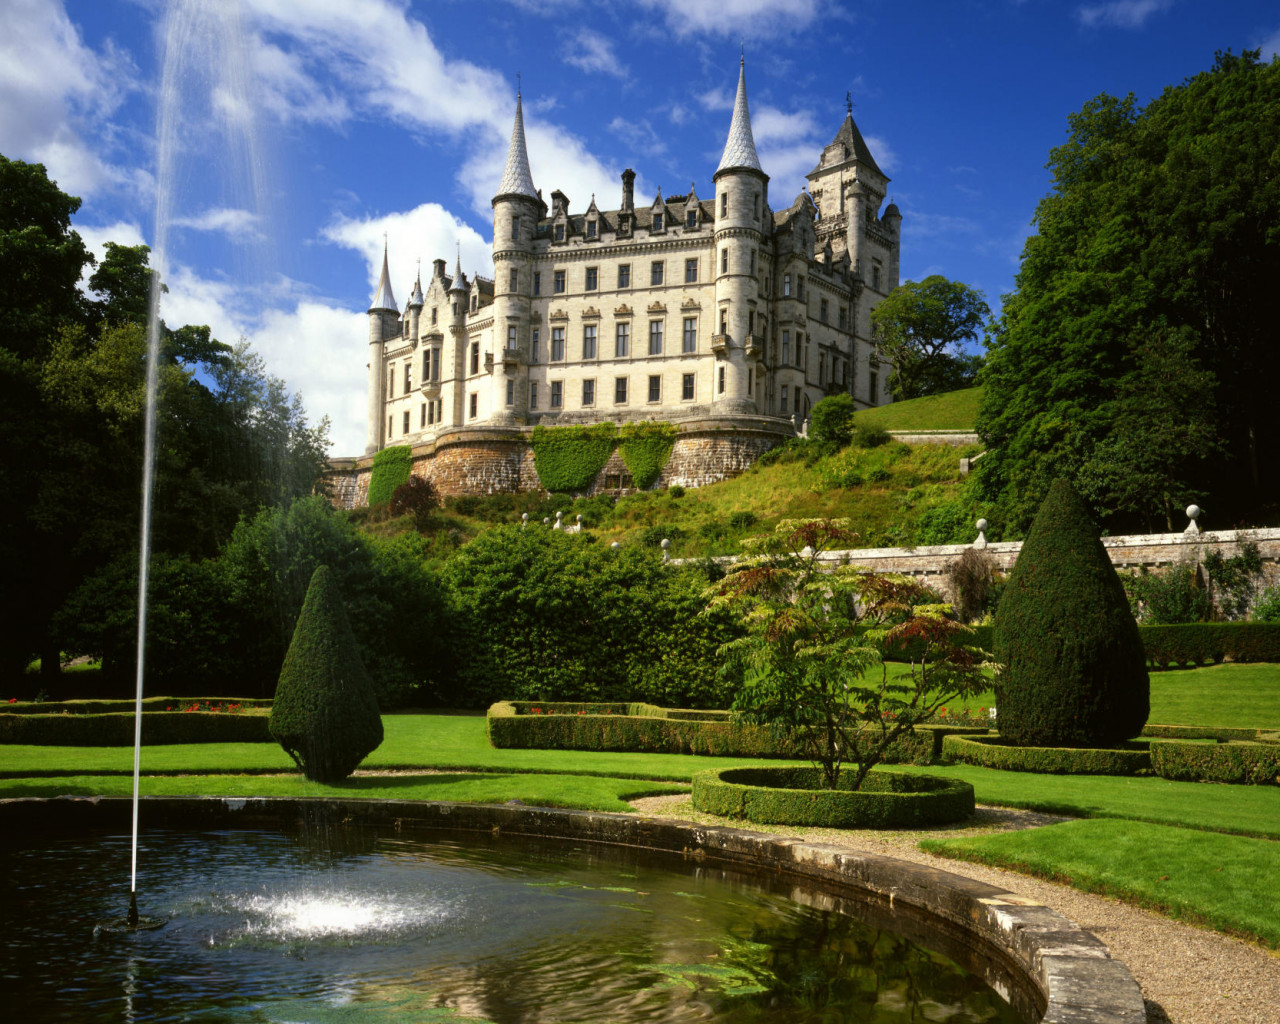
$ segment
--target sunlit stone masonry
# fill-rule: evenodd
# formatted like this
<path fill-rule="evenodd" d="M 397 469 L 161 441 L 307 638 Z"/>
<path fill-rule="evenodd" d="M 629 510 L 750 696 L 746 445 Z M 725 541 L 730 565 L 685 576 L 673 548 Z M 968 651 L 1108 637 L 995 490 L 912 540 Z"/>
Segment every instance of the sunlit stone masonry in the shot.
<path fill-rule="evenodd" d="M 860 408 L 887 402 L 887 368 L 875 361 L 868 313 L 898 283 L 901 214 L 893 203 L 883 206 L 888 184 L 849 112 L 808 176 L 809 188 L 775 212 L 752 133 L 743 65 L 728 135 L 707 194 L 659 195 L 637 207 L 632 170 L 623 171 L 619 206 L 603 210 L 594 195 L 579 213 L 565 194 L 552 190 L 548 205 L 530 172 L 519 96 L 505 171 L 494 196 L 493 281 L 436 258 L 428 281 L 417 280 L 403 309 L 395 301 L 386 262 L 369 313 L 368 429 L 365 456 L 393 444 L 415 447 L 415 473 L 433 475 L 423 460 L 481 430 L 488 441 L 524 439 L 533 425 L 660 419 L 677 424 L 683 436 L 753 432 L 746 445 L 720 445 L 728 458 L 723 467 L 698 465 L 691 484 L 734 475 L 761 452 L 802 427 L 813 404 L 828 394 L 849 393 Z M 501 490 L 536 487 L 538 482 L 488 474 Z M 359 472 L 359 459 L 336 463 L 338 474 Z"/>

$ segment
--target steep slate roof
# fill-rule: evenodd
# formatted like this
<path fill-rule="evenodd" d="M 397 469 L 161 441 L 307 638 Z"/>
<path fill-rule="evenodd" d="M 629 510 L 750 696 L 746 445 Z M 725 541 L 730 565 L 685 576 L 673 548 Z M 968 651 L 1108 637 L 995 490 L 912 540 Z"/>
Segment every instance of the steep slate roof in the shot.
<path fill-rule="evenodd" d="M 521 96 L 518 92 L 515 117 L 505 170 L 495 198 L 510 196 L 521 196 L 541 201 L 533 183 L 527 154 L 523 121 Z"/>
<path fill-rule="evenodd" d="M 370 311 L 377 310 L 386 310 L 398 314 L 400 310 L 392 292 L 389 273 L 387 249 L 384 243 L 384 261 L 378 286 L 370 306 Z"/>
<path fill-rule="evenodd" d="M 757 154 L 751 127 L 745 82 L 745 63 L 743 59 L 740 63 L 740 73 L 732 118 L 728 138 L 716 173 L 732 169 L 751 169 L 764 174 Z"/>
<path fill-rule="evenodd" d="M 849 153 L 860 162 L 867 165 L 882 177 L 886 177 L 876 163 L 851 114 L 847 114 L 844 121 L 830 145 L 843 144 Z M 821 169 L 821 164 L 818 165 L 811 174 L 815 173 Z"/>

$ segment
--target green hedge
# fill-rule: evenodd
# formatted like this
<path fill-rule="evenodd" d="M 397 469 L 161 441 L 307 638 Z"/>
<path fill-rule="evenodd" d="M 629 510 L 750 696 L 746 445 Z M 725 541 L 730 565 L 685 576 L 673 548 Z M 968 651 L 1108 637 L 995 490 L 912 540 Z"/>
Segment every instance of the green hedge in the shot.
<path fill-rule="evenodd" d="M 607 423 L 553 427 L 534 426 L 531 438 L 536 472 L 543 487 L 550 492 L 577 492 L 587 490 L 603 468 L 613 451 L 616 429 L 615 424 Z"/>
<path fill-rule="evenodd" d="M 17 744 L 59 746 L 133 746 L 135 730 L 133 712 L 101 714 L 0 714 L 0 744 Z M 143 713 L 142 742 L 147 745 L 226 742 L 272 742 L 268 727 L 269 713 L 264 709 L 241 713 L 177 712 L 154 711 Z"/>
<path fill-rule="evenodd" d="M 1147 744 L 1136 742 L 1124 749 L 1109 749 L 1037 747 L 1022 747 L 1002 745 L 999 736 L 981 737 L 953 735 L 943 738 L 942 745 L 943 755 L 955 761 L 1003 770 L 1058 774 L 1133 775 L 1151 771 L 1151 756 Z"/>
<path fill-rule="evenodd" d="M 860 791 L 820 789 L 822 777 L 818 769 L 761 767 L 702 771 L 693 776 L 692 803 L 699 811 L 724 817 L 745 819 L 758 824 L 800 825 L 833 828 L 912 828 L 962 820 L 973 813 L 975 804 L 973 785 L 954 779 L 876 771 L 867 776 Z"/>
<path fill-rule="evenodd" d="M 634 485 L 640 489 L 647 489 L 658 480 L 671 455 L 678 429 L 672 424 L 655 420 L 623 424 L 619 431 L 618 453 L 630 472 Z"/>
<path fill-rule="evenodd" d="M 389 501 L 397 488 L 408 481 L 411 474 L 411 449 L 407 446 L 391 446 L 378 451 L 372 461 L 371 475 L 367 493 L 367 505 L 372 506 L 380 505 Z"/>
<path fill-rule="evenodd" d="M 1160 741 L 1151 745 L 1151 764 L 1157 775 L 1170 780 L 1262 785 L 1280 785 L 1280 745 L 1269 743 L 1234 742 L 1213 744 Z"/>
<path fill-rule="evenodd" d="M 650 704 L 506 701 L 493 704 L 487 714 L 487 730 L 491 745 L 500 748 L 566 749 L 599 751 L 679 753 L 712 756 L 757 757 L 802 759 L 806 756 L 799 744 L 766 727 L 732 721 L 729 712 L 669 709 Z M 885 763 L 935 764 L 941 756 L 944 736 L 985 733 L 985 729 L 950 726 L 921 726 L 915 732 L 902 736 L 887 749 Z"/>
<path fill-rule="evenodd" d="M 1142 626 L 1140 630 L 1148 662 L 1152 667 L 1189 666 L 1227 661 L 1242 662 L 1280 662 L 1280 623 L 1224 622 Z"/>
<path fill-rule="evenodd" d="M 1213 740 L 1225 742 L 1234 740 L 1255 741 L 1260 739 L 1265 735 L 1254 729 L 1224 727 L 1214 728 L 1191 726 L 1163 725 L 1146 725 L 1141 733 L 1142 737 L 1181 740 Z"/>
<path fill-rule="evenodd" d="M 38 715 L 96 714 L 133 712 L 136 701 L 131 699 L 78 700 L 35 702 L 16 702 L 8 704 L 0 704 L 0 713 Z M 241 709 L 258 708 L 270 708 L 272 701 L 268 698 L 227 698 L 158 696 L 143 699 L 143 712 L 172 710 L 177 711 L 196 705 L 223 707 L 234 705 Z"/>

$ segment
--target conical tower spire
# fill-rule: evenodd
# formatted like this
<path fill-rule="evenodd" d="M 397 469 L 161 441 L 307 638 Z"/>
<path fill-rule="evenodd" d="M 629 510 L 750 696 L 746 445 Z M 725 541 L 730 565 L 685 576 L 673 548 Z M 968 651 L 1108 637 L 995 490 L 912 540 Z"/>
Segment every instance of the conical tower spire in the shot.
<path fill-rule="evenodd" d="M 519 196 L 537 200 L 538 196 L 531 175 L 526 147 L 521 95 L 518 91 L 515 117 L 505 169 L 495 200 L 506 197 Z"/>
<path fill-rule="evenodd" d="M 750 120 L 745 81 L 745 57 L 740 62 L 740 73 L 732 118 L 728 138 L 716 173 L 733 169 L 748 169 L 763 173 L 756 150 Z"/>
<path fill-rule="evenodd" d="M 450 292 L 459 291 L 466 291 L 467 289 L 460 262 L 460 246 L 459 246 L 454 275 L 449 290 Z"/>
<path fill-rule="evenodd" d="M 421 286 L 420 260 L 419 262 L 417 275 L 412 293 L 408 302 L 409 307 L 422 307 L 424 304 L 424 297 Z"/>
<path fill-rule="evenodd" d="M 370 311 L 379 310 L 386 310 L 398 313 L 399 309 L 392 291 L 389 272 L 387 242 L 384 235 L 384 259 L 379 283 L 370 307 Z"/>

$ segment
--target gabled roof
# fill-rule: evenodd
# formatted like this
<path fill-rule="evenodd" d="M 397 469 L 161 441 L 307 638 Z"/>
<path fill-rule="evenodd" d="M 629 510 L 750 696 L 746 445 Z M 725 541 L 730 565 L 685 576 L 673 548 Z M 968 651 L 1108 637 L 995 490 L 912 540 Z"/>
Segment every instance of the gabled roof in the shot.
<path fill-rule="evenodd" d="M 749 169 L 764 173 L 757 154 L 751 127 L 745 82 L 745 63 L 743 59 L 740 63 L 740 73 L 732 118 L 728 138 L 716 174 L 726 170 Z"/>
<path fill-rule="evenodd" d="M 384 242 L 384 258 L 380 280 L 370 306 L 370 312 L 377 310 L 384 310 L 399 314 L 400 310 L 392 292 L 389 273 L 387 248 Z"/>
<path fill-rule="evenodd" d="M 518 92 L 516 111 L 505 169 L 495 199 L 512 196 L 520 196 L 541 201 L 532 181 L 526 146 L 522 112 L 522 100 Z"/>
<path fill-rule="evenodd" d="M 852 159 L 869 166 L 873 170 L 882 177 L 886 177 L 877 164 L 850 113 L 849 112 L 829 147 L 838 145 L 842 145 Z M 810 174 L 816 174 L 822 167 L 821 163 Z"/>

